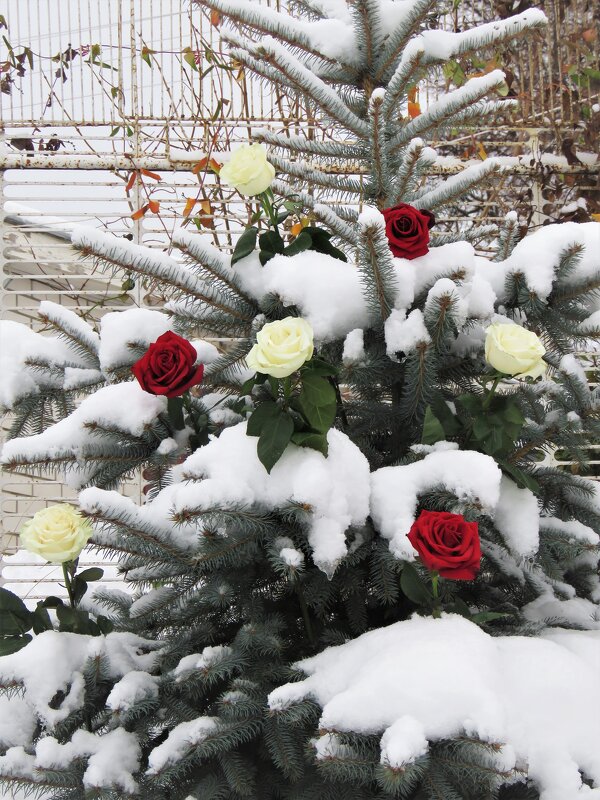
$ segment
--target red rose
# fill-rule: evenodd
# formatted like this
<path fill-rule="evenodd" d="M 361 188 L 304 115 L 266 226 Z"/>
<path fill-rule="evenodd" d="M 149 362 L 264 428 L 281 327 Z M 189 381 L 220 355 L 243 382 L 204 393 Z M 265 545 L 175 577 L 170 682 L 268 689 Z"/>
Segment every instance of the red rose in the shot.
<path fill-rule="evenodd" d="M 163 395 L 169 398 L 179 397 L 191 387 L 200 383 L 204 372 L 204 366 L 195 364 L 197 356 L 197 350 L 185 339 L 171 331 L 167 331 L 151 344 L 146 352 L 132 367 L 132 371 L 144 391 L 156 395 Z"/>
<path fill-rule="evenodd" d="M 481 549 L 477 523 L 466 521 L 462 515 L 445 512 L 437 512 L 424 510 L 413 524 L 408 535 L 409 540 L 418 553 L 423 563 L 429 570 L 438 572 L 441 577 L 457 580 L 474 580 L 480 568 Z"/>
<path fill-rule="evenodd" d="M 393 255 L 411 260 L 424 255 L 428 253 L 429 230 L 435 223 L 435 216 L 431 212 L 424 210 L 419 210 L 406 203 L 400 203 L 382 211 L 386 224 L 386 235 Z"/>

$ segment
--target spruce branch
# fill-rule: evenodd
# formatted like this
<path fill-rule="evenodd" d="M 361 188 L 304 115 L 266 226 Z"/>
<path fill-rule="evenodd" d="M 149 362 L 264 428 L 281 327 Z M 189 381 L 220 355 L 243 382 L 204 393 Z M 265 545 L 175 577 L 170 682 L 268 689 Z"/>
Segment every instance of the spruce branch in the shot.
<path fill-rule="evenodd" d="M 373 310 L 382 321 L 386 320 L 394 306 L 394 301 L 396 293 L 396 276 L 392 257 L 385 231 L 385 223 L 382 215 L 374 209 L 365 209 L 359 217 L 358 223 L 359 227 L 358 246 L 358 267 L 364 279 L 368 301 Z"/>
<path fill-rule="evenodd" d="M 433 210 L 440 206 L 448 203 L 452 200 L 464 194 L 476 186 L 480 186 L 482 182 L 498 172 L 502 169 L 502 164 L 493 157 L 476 165 L 469 167 L 458 174 L 449 178 L 434 189 L 425 193 L 412 202 L 415 208 Z"/>

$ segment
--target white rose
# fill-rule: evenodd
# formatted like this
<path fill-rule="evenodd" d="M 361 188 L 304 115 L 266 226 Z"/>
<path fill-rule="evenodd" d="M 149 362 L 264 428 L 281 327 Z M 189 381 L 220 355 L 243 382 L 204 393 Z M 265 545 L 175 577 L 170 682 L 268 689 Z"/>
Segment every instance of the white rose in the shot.
<path fill-rule="evenodd" d="M 234 152 L 231 157 L 222 167 L 220 171 L 220 178 L 226 185 L 236 189 L 241 194 L 245 196 L 252 196 L 262 193 L 269 188 L 275 175 L 275 168 L 267 160 L 265 147 L 257 142 L 251 145 L 241 147 Z"/>
<path fill-rule="evenodd" d="M 30 552 L 38 554 L 51 563 L 61 564 L 68 561 L 72 561 L 77 558 L 86 544 L 92 533 L 92 525 L 74 507 L 68 504 L 52 505 L 37 512 L 32 519 L 25 523 L 20 533 L 20 545 Z"/>
<path fill-rule="evenodd" d="M 310 325 L 302 318 L 288 317 L 266 324 L 256 335 L 257 342 L 246 357 L 247 365 L 253 370 L 278 378 L 287 377 L 302 366 L 313 355 L 313 331 Z"/>
<path fill-rule="evenodd" d="M 499 372 L 520 378 L 527 377 L 537 378 L 545 373 L 546 365 L 543 359 L 545 348 L 537 335 L 516 324 L 495 323 L 487 327 L 485 343 L 485 357 L 489 364 Z"/>

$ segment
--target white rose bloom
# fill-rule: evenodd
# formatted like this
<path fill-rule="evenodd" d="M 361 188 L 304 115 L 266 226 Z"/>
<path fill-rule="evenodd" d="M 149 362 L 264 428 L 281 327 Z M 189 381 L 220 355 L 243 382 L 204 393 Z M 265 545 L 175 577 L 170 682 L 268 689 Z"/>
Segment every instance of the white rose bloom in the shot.
<path fill-rule="evenodd" d="M 252 370 L 279 378 L 287 377 L 301 367 L 313 355 L 313 331 L 310 325 L 302 318 L 288 317 L 266 324 L 256 335 L 257 342 L 246 357 L 247 364 Z"/>
<path fill-rule="evenodd" d="M 258 142 L 251 145 L 241 147 L 234 152 L 231 157 L 222 167 L 220 171 L 220 178 L 226 185 L 236 189 L 241 194 L 245 196 L 252 196 L 262 193 L 270 187 L 275 175 L 275 168 L 267 161 L 265 147 Z"/>
<path fill-rule="evenodd" d="M 20 545 L 30 552 L 38 554 L 51 563 L 61 564 L 68 561 L 72 561 L 77 558 L 86 544 L 92 533 L 92 525 L 74 507 L 68 504 L 52 505 L 37 512 L 32 519 L 25 523 L 20 532 Z"/>
<path fill-rule="evenodd" d="M 487 328 L 485 343 L 485 357 L 489 364 L 499 372 L 519 378 L 528 377 L 536 378 L 542 376 L 546 370 L 546 364 L 543 360 L 545 348 L 537 335 L 516 324 L 494 323 Z"/>

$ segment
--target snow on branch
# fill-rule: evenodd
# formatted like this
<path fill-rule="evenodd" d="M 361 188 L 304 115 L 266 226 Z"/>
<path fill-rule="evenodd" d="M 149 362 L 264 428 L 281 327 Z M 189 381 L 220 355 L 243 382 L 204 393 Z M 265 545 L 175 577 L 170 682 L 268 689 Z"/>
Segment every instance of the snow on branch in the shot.
<path fill-rule="evenodd" d="M 478 164 L 468 167 L 460 173 L 445 180 L 437 187 L 419 196 L 413 203 L 414 207 L 432 210 L 468 192 L 472 187 L 480 185 L 487 178 L 503 168 L 501 163 L 492 157 Z"/>
<path fill-rule="evenodd" d="M 357 244 L 357 237 L 353 227 L 344 222 L 335 212 L 332 208 L 322 203 L 316 203 L 313 207 L 313 213 L 316 219 L 326 225 L 336 235 L 353 245 Z"/>
<path fill-rule="evenodd" d="M 391 142 L 392 151 L 427 131 L 435 128 L 458 113 L 466 109 L 483 98 L 504 82 L 505 76 L 501 70 L 495 70 L 485 75 L 470 79 L 466 84 L 448 93 L 429 105 L 426 111 L 404 126 Z"/>
<path fill-rule="evenodd" d="M 341 64 L 347 67 L 360 65 L 359 54 L 354 46 L 354 34 L 350 26 L 344 25 L 335 19 L 326 19 L 313 21 L 299 20 L 268 7 L 246 2 L 242 0 L 204 0 L 203 5 L 224 15 L 231 21 L 248 27 L 262 35 L 270 35 L 283 42 L 308 54 L 315 60 Z"/>
<path fill-rule="evenodd" d="M 371 477 L 371 512 L 375 525 L 385 539 L 390 540 L 390 549 L 395 557 L 405 560 L 414 560 L 415 552 L 407 537 L 416 515 L 419 496 L 428 490 L 441 486 L 456 495 L 459 500 L 475 502 L 481 506 L 484 512 L 493 515 L 500 496 L 500 482 L 502 474 L 494 459 L 489 456 L 473 451 L 459 451 L 453 448 L 429 453 L 421 460 L 408 465 L 385 467 L 374 472 Z"/>
<path fill-rule="evenodd" d="M 428 743 L 463 736 L 494 744 L 491 767 L 506 772 L 526 763 L 529 777 L 539 790 L 541 800 L 581 800 L 595 793 L 582 783 L 582 773 L 600 782 L 600 718 L 589 709 L 600 707 L 600 631 L 574 631 L 551 629 L 539 637 L 490 636 L 475 624 L 455 615 L 445 615 L 439 620 L 417 616 L 370 632 L 342 645 L 330 648 L 296 665 L 308 676 L 302 681 L 281 686 L 269 695 L 269 706 L 273 712 L 282 712 L 309 697 L 323 708 L 318 728 L 330 736 L 348 731 L 381 737 L 381 766 L 401 771 L 427 752 Z"/>
<path fill-rule="evenodd" d="M 157 661 L 156 651 L 161 647 L 160 642 L 147 641 L 132 633 L 118 632 L 96 637 L 72 633 L 60 633 L 56 631 L 46 631 L 33 638 L 26 648 L 0 659 L 0 684 L 5 685 L 15 684 L 24 688 L 28 702 L 47 730 L 51 731 L 72 713 L 82 708 L 85 700 L 84 669 L 89 659 L 102 659 L 107 669 L 107 678 L 120 678 L 132 669 L 151 670 Z M 64 693 L 64 698 L 57 708 L 55 701 L 58 692 Z M 0 756 L 0 774 L 3 765 Z"/>
<path fill-rule="evenodd" d="M 272 132 L 265 128 L 261 128 L 252 131 L 253 138 L 267 144 L 301 153 L 348 160 L 354 160 L 364 157 L 365 149 L 362 145 L 341 141 L 320 141 L 308 139 L 304 136 L 290 134 L 290 135 Z"/>
<path fill-rule="evenodd" d="M 359 236 L 358 242 L 359 250 L 358 267 L 364 282 L 367 301 L 373 313 L 377 315 L 380 319 L 385 320 L 394 306 L 396 292 L 397 279 L 392 256 L 386 235 L 384 218 L 376 208 L 366 207 L 358 218 Z"/>
<path fill-rule="evenodd" d="M 404 4 L 407 10 L 401 17 L 395 28 L 390 34 L 385 46 L 376 63 L 376 81 L 382 81 L 386 79 L 405 48 L 409 40 L 429 13 L 438 0 L 413 0 Z"/>
<path fill-rule="evenodd" d="M 268 64 L 280 70 L 284 78 L 300 91 L 305 92 L 314 100 L 323 111 L 345 128 L 360 137 L 365 138 L 368 134 L 369 129 L 368 124 L 350 110 L 335 90 L 328 85 L 276 40 L 268 36 L 257 43 L 246 41 L 245 46 L 252 55 L 258 59 L 265 59 Z"/>
<path fill-rule="evenodd" d="M 119 238 L 85 226 L 78 227 L 72 234 L 72 244 L 86 255 L 94 255 L 102 260 L 119 268 L 155 278 L 174 289 L 186 298 L 202 301 L 227 313 L 236 318 L 246 318 L 239 310 L 231 306 L 220 303 L 202 280 L 195 276 L 193 272 L 162 252 Z"/>
<path fill-rule="evenodd" d="M 41 301 L 39 308 L 39 315 L 42 321 L 50 325 L 79 352 L 97 365 L 98 361 L 99 336 L 88 323 L 73 311 L 65 307 L 49 301 Z"/>
<path fill-rule="evenodd" d="M 418 138 L 412 140 L 401 154 L 400 159 L 400 167 L 397 174 L 393 180 L 390 194 L 391 198 L 390 206 L 400 201 L 409 202 L 413 195 L 414 187 L 422 172 L 435 163 L 437 156 L 436 152 L 432 148 L 426 147 L 422 139 Z"/>
<path fill-rule="evenodd" d="M 508 40 L 513 40 L 520 35 L 532 30 L 543 27 L 547 24 L 548 20 L 544 12 L 538 9 L 532 8 L 517 15 L 500 20 L 480 25 L 458 33 L 438 30 L 426 30 L 409 43 L 404 52 L 403 58 L 407 57 L 414 49 L 424 49 L 426 63 L 446 62 L 455 57 L 468 53 L 481 50 L 493 44 L 497 45 Z"/>
<path fill-rule="evenodd" d="M 176 519 L 196 517 L 216 508 L 236 509 L 253 507 L 274 510 L 283 509 L 291 503 L 303 504 L 310 518 L 307 535 L 315 564 L 330 576 L 338 564 L 347 553 L 346 532 L 351 525 L 363 525 L 368 512 L 369 468 L 367 460 L 358 448 L 340 431 L 331 428 L 328 434 L 329 453 L 327 457 L 315 451 L 290 445 L 269 475 L 258 460 L 256 438 L 247 436 L 245 422 L 224 430 L 220 436 L 190 456 L 179 469 L 186 483 L 178 484 L 172 498 Z"/>
<path fill-rule="evenodd" d="M 359 181 L 342 175 L 334 174 L 330 174 L 317 169 L 311 168 L 306 162 L 289 160 L 270 153 L 269 160 L 277 169 L 280 173 L 282 172 L 291 177 L 299 179 L 311 185 L 316 184 L 322 187 L 342 193 L 355 194 L 360 195 L 362 191 L 362 187 Z"/>

